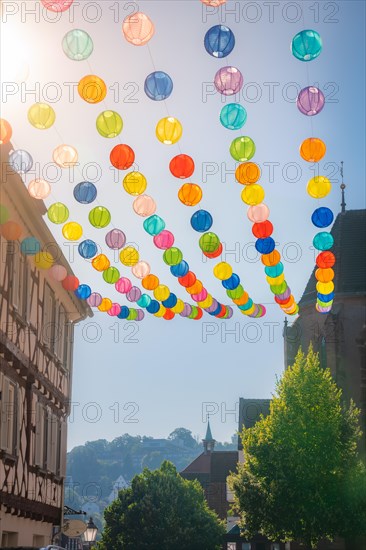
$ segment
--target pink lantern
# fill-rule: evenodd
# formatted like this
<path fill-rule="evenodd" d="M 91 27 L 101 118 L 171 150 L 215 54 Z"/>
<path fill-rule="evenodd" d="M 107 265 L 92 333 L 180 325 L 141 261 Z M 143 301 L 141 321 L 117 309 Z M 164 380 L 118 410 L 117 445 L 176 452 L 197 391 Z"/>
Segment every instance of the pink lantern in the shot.
<path fill-rule="evenodd" d="M 241 72 L 235 67 L 231 66 L 227 66 L 218 70 L 215 76 L 214 83 L 217 90 L 220 93 L 227 96 L 236 94 L 240 91 L 243 85 L 243 76 Z"/>
<path fill-rule="evenodd" d="M 149 275 L 151 270 L 150 266 L 147 262 L 143 261 L 139 261 L 138 263 L 133 266 L 131 270 L 134 276 L 140 279 L 142 279 L 148 275 Z"/>
<path fill-rule="evenodd" d="M 78 159 L 78 153 L 76 149 L 72 146 L 63 144 L 54 149 L 53 154 L 53 160 L 59 167 L 64 168 L 68 168 L 73 166 L 77 163 Z"/>
<path fill-rule="evenodd" d="M 167 230 L 162 230 L 159 234 L 154 236 L 153 241 L 155 245 L 157 248 L 165 250 L 173 246 L 174 242 L 174 236 L 171 232 Z"/>
<path fill-rule="evenodd" d="M 35 179 L 30 182 L 28 186 L 28 191 L 29 193 L 33 198 L 41 200 L 46 198 L 50 195 L 51 191 L 51 187 L 49 183 L 47 181 L 40 179 Z"/>
<path fill-rule="evenodd" d="M 156 204 L 153 198 L 145 194 L 144 195 L 140 195 L 134 200 L 133 204 L 133 208 L 135 213 L 143 217 L 148 217 L 155 213 L 156 209 Z"/>
<path fill-rule="evenodd" d="M 269 209 L 264 203 L 260 203 L 260 204 L 248 207 L 247 215 L 248 219 L 254 223 L 260 223 L 266 221 L 268 218 L 270 213 Z"/>
<path fill-rule="evenodd" d="M 208 6 L 213 7 L 218 7 L 226 3 L 227 0 L 201 0 L 202 3 Z"/>
<path fill-rule="evenodd" d="M 204 288 L 202 288 L 201 292 L 196 294 L 192 294 L 191 296 L 194 301 L 199 302 L 203 301 L 207 298 L 208 294 L 207 290 Z"/>
<path fill-rule="evenodd" d="M 126 294 L 132 288 L 132 284 L 130 280 L 128 278 L 122 277 L 115 283 L 115 287 L 117 291 L 123 294 Z"/>
<path fill-rule="evenodd" d="M 102 297 L 99 293 L 93 292 L 86 300 L 89 306 L 94 307 L 98 307 L 102 302 Z"/>
<path fill-rule="evenodd" d="M 74 0 L 41 0 L 44 7 L 50 11 L 57 12 L 64 12 L 68 10 L 72 4 Z"/>
<path fill-rule="evenodd" d="M 108 315 L 113 316 L 118 316 L 121 311 L 121 306 L 117 303 L 113 303 L 111 308 L 107 311 Z"/>
<path fill-rule="evenodd" d="M 137 12 L 125 18 L 123 22 L 122 29 L 124 35 L 127 41 L 136 46 L 141 46 L 147 43 L 152 37 L 154 33 L 154 25 L 150 19 L 147 15 L 141 12 Z"/>
<path fill-rule="evenodd" d="M 63 281 L 66 277 L 67 275 L 67 271 L 65 267 L 61 265 L 57 264 L 55 264 L 49 269 L 49 273 L 52 279 L 58 282 L 59 282 Z"/>

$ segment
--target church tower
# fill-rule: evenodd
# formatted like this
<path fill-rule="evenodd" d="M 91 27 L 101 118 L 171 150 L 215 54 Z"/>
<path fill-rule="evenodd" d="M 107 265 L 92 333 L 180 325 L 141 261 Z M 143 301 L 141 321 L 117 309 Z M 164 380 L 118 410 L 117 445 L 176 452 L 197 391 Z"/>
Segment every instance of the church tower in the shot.
<path fill-rule="evenodd" d="M 202 440 L 204 448 L 204 454 L 206 454 L 211 453 L 214 449 L 214 448 L 216 441 L 213 439 L 211 431 L 209 419 L 208 421 L 205 439 Z"/>

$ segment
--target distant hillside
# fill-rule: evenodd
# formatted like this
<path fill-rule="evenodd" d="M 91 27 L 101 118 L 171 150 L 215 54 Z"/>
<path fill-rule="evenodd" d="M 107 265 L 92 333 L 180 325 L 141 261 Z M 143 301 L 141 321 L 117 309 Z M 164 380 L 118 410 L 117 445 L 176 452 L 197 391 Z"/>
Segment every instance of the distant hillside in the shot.
<path fill-rule="evenodd" d="M 65 504 L 74 509 L 82 508 L 98 520 L 104 509 L 117 495 L 118 489 L 129 483 L 134 476 L 142 471 L 145 466 L 151 469 L 158 468 L 164 459 L 174 462 L 179 472 L 203 451 L 202 443 L 197 441 L 192 435 L 191 431 L 184 428 L 177 428 L 165 439 L 156 439 L 146 436 L 132 436 L 126 433 L 110 442 L 103 439 L 85 443 L 85 445 L 75 447 L 67 454 L 67 477 L 65 485 Z M 237 436 L 235 435 L 230 443 L 216 443 L 215 450 L 233 450 L 237 448 Z"/>

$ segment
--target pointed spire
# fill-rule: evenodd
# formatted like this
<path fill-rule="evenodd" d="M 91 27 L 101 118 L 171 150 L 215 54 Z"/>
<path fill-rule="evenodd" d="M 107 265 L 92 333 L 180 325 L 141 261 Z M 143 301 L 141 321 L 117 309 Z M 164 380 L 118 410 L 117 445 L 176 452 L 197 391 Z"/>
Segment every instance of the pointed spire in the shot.
<path fill-rule="evenodd" d="M 214 449 L 214 448 L 216 441 L 213 439 L 211 430 L 210 426 L 209 417 L 208 418 L 208 422 L 207 426 L 206 435 L 204 439 L 202 440 L 204 448 L 204 453 L 206 454 L 211 453 Z"/>
<path fill-rule="evenodd" d="M 340 174 L 341 174 L 342 182 L 340 186 L 342 194 L 341 211 L 341 212 L 343 215 L 346 211 L 345 206 L 346 208 L 345 195 L 345 190 L 346 186 L 343 181 L 343 161 L 341 161 Z"/>

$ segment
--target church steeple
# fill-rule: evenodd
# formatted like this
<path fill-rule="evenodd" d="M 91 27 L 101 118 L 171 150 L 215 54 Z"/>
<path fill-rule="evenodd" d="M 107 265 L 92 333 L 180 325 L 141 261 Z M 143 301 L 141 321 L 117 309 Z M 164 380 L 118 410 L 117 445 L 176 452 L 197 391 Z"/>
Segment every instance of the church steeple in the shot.
<path fill-rule="evenodd" d="M 211 431 L 209 419 L 208 420 L 206 434 L 205 438 L 202 440 L 204 448 L 204 453 L 207 454 L 213 451 L 216 441 L 213 439 Z"/>
<path fill-rule="evenodd" d="M 342 182 L 340 186 L 342 193 L 341 214 L 342 213 L 343 215 L 346 211 L 345 206 L 346 208 L 345 197 L 345 191 L 346 186 L 343 181 L 343 161 L 341 161 L 341 165 L 340 172 L 342 180 Z"/>

